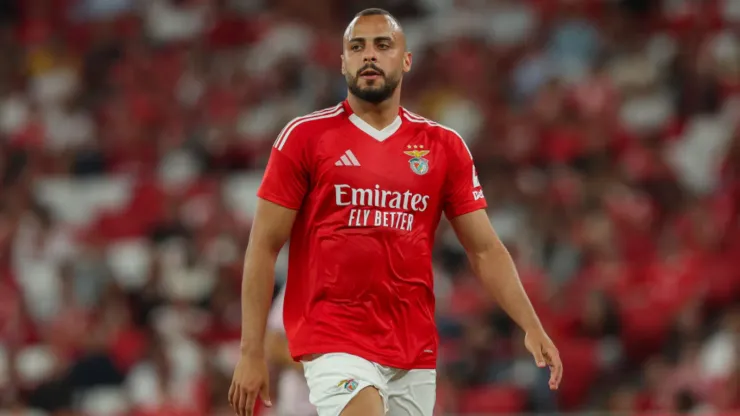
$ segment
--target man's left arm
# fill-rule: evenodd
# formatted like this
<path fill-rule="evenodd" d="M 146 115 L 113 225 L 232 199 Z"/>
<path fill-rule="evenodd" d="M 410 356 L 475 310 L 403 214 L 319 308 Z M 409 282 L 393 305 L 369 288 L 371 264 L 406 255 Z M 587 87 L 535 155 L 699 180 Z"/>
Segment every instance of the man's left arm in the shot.
<path fill-rule="evenodd" d="M 512 258 L 506 248 L 493 229 L 485 210 L 481 209 L 452 218 L 451 223 L 466 252 L 474 273 L 501 307 L 525 332 L 525 345 L 535 358 L 537 366 L 542 367 L 549 366 L 551 371 L 549 384 L 551 389 L 557 389 L 562 378 L 562 365 L 557 348 L 546 333 L 522 285 Z"/>
<path fill-rule="evenodd" d="M 474 272 L 503 309 L 525 332 L 525 345 L 532 354 L 539 367 L 549 366 L 551 370 L 550 389 L 557 389 L 562 377 L 562 364 L 557 349 L 543 328 L 522 285 L 510 254 L 492 227 L 485 209 L 487 206 L 471 155 L 462 138 L 452 137 L 449 154 L 450 158 L 445 186 L 445 197 L 444 211 L 466 252 Z"/>

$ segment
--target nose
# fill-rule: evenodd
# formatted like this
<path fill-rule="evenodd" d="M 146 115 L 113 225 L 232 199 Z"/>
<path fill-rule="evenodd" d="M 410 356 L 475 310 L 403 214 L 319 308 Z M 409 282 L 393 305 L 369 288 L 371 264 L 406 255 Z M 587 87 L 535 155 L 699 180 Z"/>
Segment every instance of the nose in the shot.
<path fill-rule="evenodd" d="M 377 62 L 377 56 L 376 52 L 374 48 L 366 48 L 364 52 L 363 59 L 364 63 L 373 63 Z"/>

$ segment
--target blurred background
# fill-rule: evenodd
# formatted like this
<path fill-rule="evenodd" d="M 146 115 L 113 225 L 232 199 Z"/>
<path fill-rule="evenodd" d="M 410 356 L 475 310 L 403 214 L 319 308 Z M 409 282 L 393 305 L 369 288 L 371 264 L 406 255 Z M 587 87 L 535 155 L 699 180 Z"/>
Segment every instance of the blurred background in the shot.
<path fill-rule="evenodd" d="M 289 119 L 339 103 L 347 93 L 340 71 L 341 33 L 354 14 L 365 7 L 384 7 L 402 20 L 415 66 L 404 82 L 403 105 L 459 131 L 472 149 L 488 201 L 491 220 L 517 261 L 522 280 L 565 362 L 565 380 L 557 394 L 547 390 L 546 372 L 537 370 L 522 345 L 522 333 L 483 295 L 446 223 L 440 227 L 435 261 L 440 339 L 438 414 L 547 413 L 565 412 L 729 414 L 740 411 L 740 0 L 383 0 L 5 0 L 0 3 L 0 410 L 1 415 L 231 415 L 226 399 L 240 335 L 239 284 L 256 192 L 274 137 Z M 285 260 L 280 258 L 276 295 L 285 277 Z"/>

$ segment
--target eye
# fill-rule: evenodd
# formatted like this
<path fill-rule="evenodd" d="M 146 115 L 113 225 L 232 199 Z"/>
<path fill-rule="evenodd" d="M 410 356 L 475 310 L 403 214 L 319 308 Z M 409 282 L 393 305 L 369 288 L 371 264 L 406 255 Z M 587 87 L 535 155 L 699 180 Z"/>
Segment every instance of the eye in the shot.
<path fill-rule="evenodd" d="M 386 50 L 390 48 L 390 45 L 386 43 L 382 43 L 378 44 L 378 49 L 382 50 Z"/>
<path fill-rule="evenodd" d="M 355 44 L 350 46 L 350 49 L 355 52 L 360 51 L 362 49 L 361 45 L 357 44 Z"/>

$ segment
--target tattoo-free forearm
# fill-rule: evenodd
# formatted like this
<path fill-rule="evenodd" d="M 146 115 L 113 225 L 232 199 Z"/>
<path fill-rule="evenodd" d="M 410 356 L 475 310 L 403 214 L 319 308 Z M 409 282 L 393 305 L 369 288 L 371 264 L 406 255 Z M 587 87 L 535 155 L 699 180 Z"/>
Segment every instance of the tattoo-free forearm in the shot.
<path fill-rule="evenodd" d="M 242 354 L 263 355 L 267 317 L 270 309 L 274 286 L 274 273 L 277 254 L 268 249 L 251 246 L 247 250 L 242 281 L 242 297 L 241 301 L 242 319 L 242 327 L 241 348 Z"/>
<path fill-rule="evenodd" d="M 508 251 L 503 244 L 498 241 L 485 249 L 475 253 L 467 253 L 474 272 L 506 313 L 526 332 L 541 328 L 541 324 L 531 303 L 522 285 L 513 261 Z"/>

